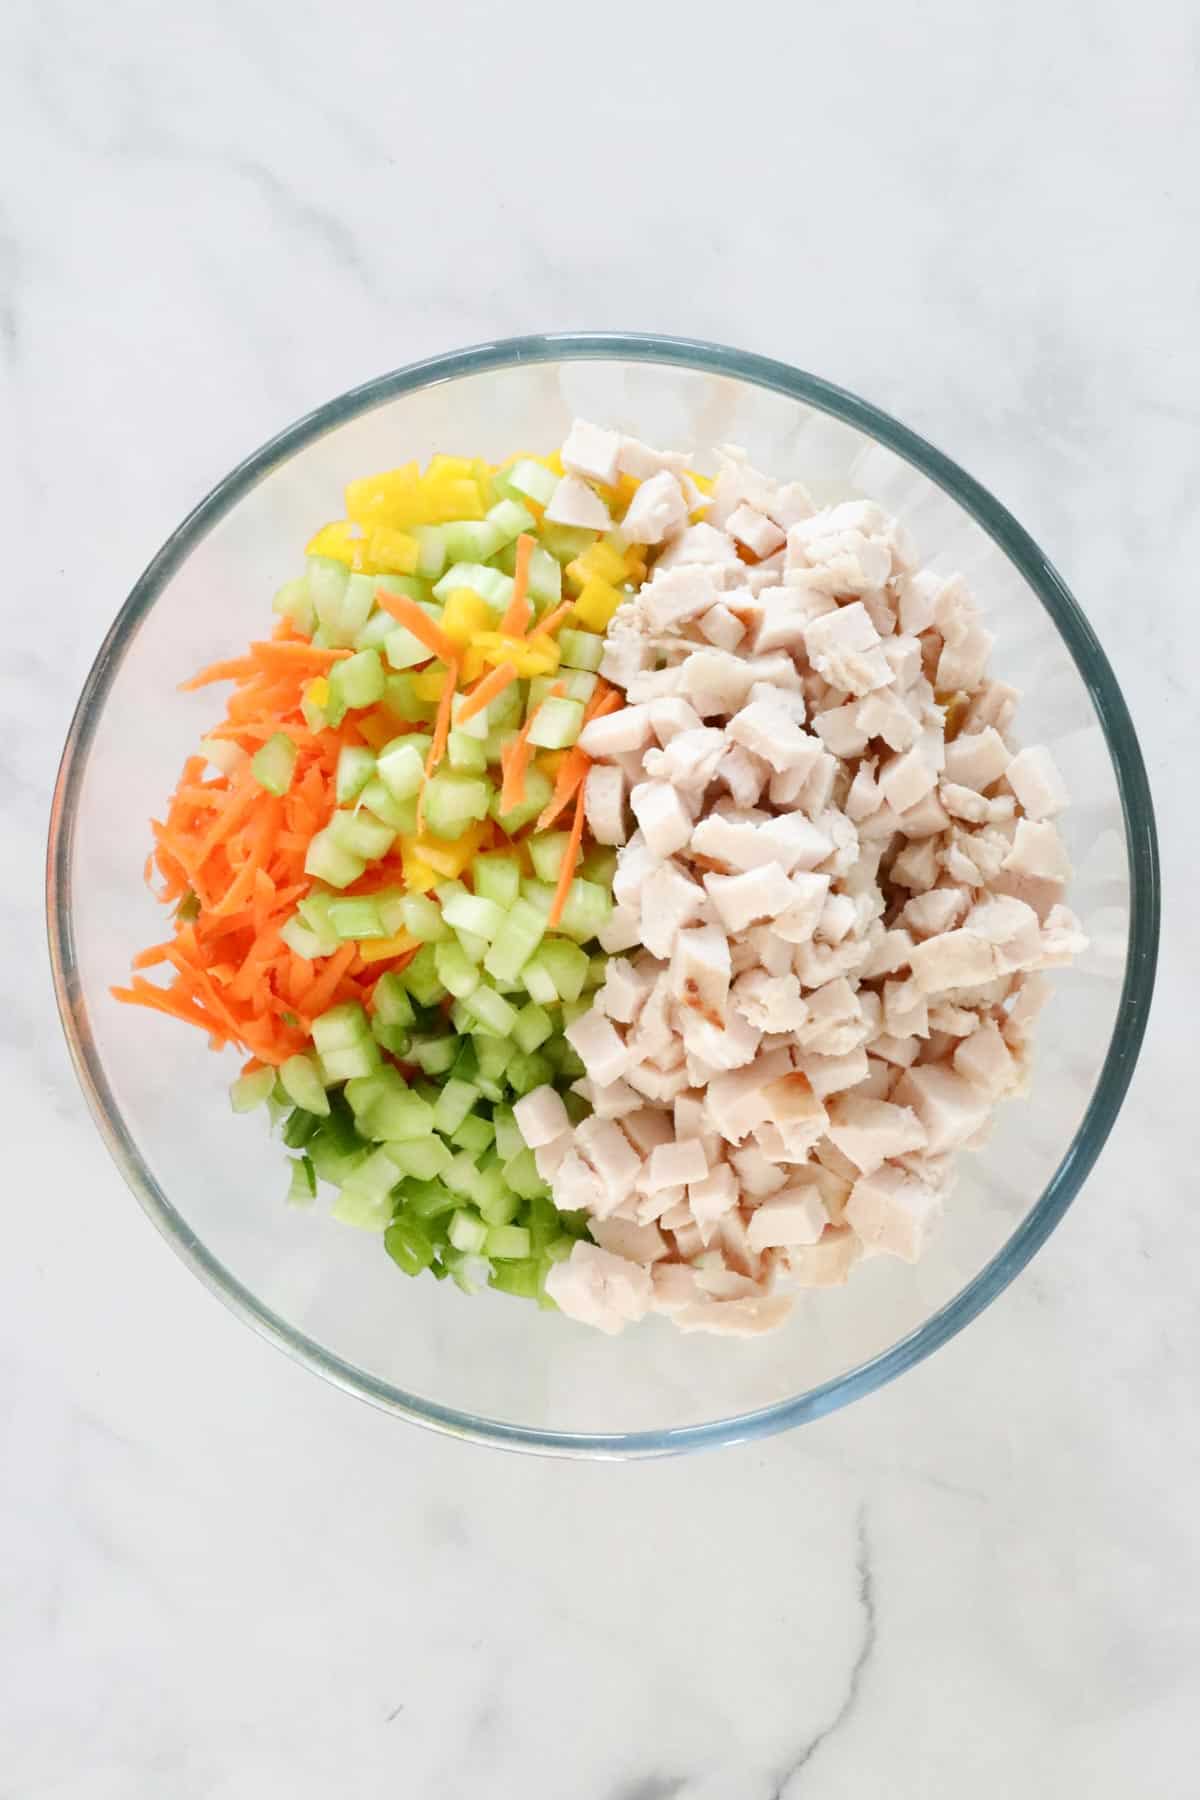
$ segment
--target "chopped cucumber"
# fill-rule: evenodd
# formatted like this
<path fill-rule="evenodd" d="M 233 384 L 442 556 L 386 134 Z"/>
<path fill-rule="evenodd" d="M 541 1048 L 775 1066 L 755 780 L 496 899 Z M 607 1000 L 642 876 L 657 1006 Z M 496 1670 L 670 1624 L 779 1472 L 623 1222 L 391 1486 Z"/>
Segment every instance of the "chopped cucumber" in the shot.
<path fill-rule="evenodd" d="M 284 796 L 291 787 L 297 755 L 297 746 L 285 732 L 276 732 L 266 741 L 252 759 L 252 772 L 259 785 L 276 796 Z"/>
<path fill-rule="evenodd" d="M 241 1075 L 232 1083 L 229 1091 L 232 1109 L 236 1114 L 252 1110 L 266 1101 L 275 1086 L 276 1072 L 273 1067 L 265 1066 L 248 1074 Z"/>
<path fill-rule="evenodd" d="M 342 889 L 350 885 L 365 872 L 366 862 L 364 858 L 347 850 L 336 843 L 328 827 L 314 835 L 309 844 L 304 865 L 306 873 L 334 888 Z"/>
<path fill-rule="evenodd" d="M 527 458 L 520 460 L 506 472 L 507 484 L 512 491 L 530 498 L 541 507 L 545 507 L 553 496 L 558 483 L 558 477 L 542 463 Z M 594 534 L 589 533 L 588 538 L 589 543 Z"/>
<path fill-rule="evenodd" d="M 338 848 L 354 857 L 369 861 L 376 860 L 385 855 L 394 841 L 396 833 L 392 827 L 372 815 L 369 810 L 352 811 L 340 810 L 334 813 L 326 832 Z"/>
<path fill-rule="evenodd" d="M 507 607 L 512 594 L 513 582 L 511 577 L 479 561 L 463 560 L 454 563 L 433 587 L 434 598 L 444 602 L 456 589 L 467 588 L 480 595 L 495 612 L 499 613 Z"/>
<path fill-rule="evenodd" d="M 374 753 L 367 747 L 346 745 L 340 750 L 336 771 L 335 788 L 338 804 L 344 806 L 356 799 L 370 780 L 375 770 L 376 762 Z"/>
<path fill-rule="evenodd" d="M 358 651 L 348 659 L 335 663 L 328 677 L 332 695 L 339 697 L 347 707 L 362 709 L 374 705 L 384 697 L 386 683 L 383 663 L 377 651 L 369 649 Z"/>
<path fill-rule="evenodd" d="M 574 744 L 581 730 L 584 709 L 582 702 L 564 697 L 548 697 L 538 708 L 529 735 L 529 742 L 537 747 L 551 749 L 567 748 Z"/>
<path fill-rule="evenodd" d="M 424 734 L 415 733 L 396 738 L 387 743 L 379 753 L 376 764 L 378 777 L 394 800 L 401 801 L 419 793 L 424 777 L 424 761 L 432 740 Z"/>
<path fill-rule="evenodd" d="M 448 771 L 439 771 L 427 780 L 424 790 L 424 817 L 430 832 L 443 839 L 454 840 L 461 836 L 471 824 L 486 818 L 494 796 L 493 784 L 485 778 Z"/>

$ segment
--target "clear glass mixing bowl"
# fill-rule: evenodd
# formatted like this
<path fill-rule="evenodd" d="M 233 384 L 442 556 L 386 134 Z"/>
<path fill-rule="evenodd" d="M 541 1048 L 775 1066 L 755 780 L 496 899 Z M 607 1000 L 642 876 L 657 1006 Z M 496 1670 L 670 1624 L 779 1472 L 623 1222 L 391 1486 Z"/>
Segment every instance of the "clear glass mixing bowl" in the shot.
<path fill-rule="evenodd" d="M 998 502 L 938 451 L 868 404 L 788 366 L 701 342 L 608 334 L 527 338 L 484 345 L 386 375 L 303 418 L 232 471 L 171 536 L 130 595 L 99 653 L 73 719 L 53 803 L 47 912 L 59 1007 L 80 1080 L 103 1137 L 144 1208 L 193 1270 L 244 1319 L 326 1378 L 406 1419 L 507 1448 L 590 1456 L 649 1456 L 758 1436 L 813 1418 L 886 1382 L 940 1346 L 1008 1285 L 1060 1219 L 1095 1161 L 1123 1099 L 1142 1038 L 1153 981 L 1160 908 L 1154 822 L 1143 762 L 1119 687 L 1085 617 L 1037 546 Z M 238 1059 L 212 1056 L 199 1033 L 109 999 L 134 950 L 161 937 L 163 917 L 141 879 L 148 825 L 212 714 L 211 694 L 176 695 L 176 685 L 201 665 L 231 654 L 260 629 L 269 599 L 316 523 L 338 516 L 346 479 L 440 450 L 494 458 L 559 442 L 577 413 L 669 445 L 741 444 L 769 472 L 804 478 L 821 497 L 868 495 L 902 517 L 935 567 L 963 569 L 996 632 L 995 672 L 1024 690 L 1020 734 L 1051 746 L 1075 797 L 1063 828 L 1076 869 L 1072 898 L 1093 943 L 1078 967 L 1061 973 L 1041 1024 L 1038 1065 L 1029 1100 L 1004 1107 L 987 1149 L 966 1159 L 940 1235 L 919 1267 L 871 1258 L 844 1289 L 804 1296 L 787 1328 L 749 1343 L 681 1335 L 657 1319 L 612 1340 L 499 1294 L 467 1299 L 445 1284 L 403 1278 L 371 1237 L 284 1205 L 281 1152 L 260 1117 L 232 1117 L 226 1089 Z"/>

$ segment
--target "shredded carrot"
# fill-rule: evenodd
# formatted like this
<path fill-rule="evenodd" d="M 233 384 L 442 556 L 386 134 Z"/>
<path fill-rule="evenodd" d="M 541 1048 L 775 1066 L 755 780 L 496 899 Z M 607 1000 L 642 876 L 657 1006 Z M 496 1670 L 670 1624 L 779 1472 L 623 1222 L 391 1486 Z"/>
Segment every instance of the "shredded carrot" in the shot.
<path fill-rule="evenodd" d="M 573 599 L 569 599 L 562 602 L 540 621 L 537 628 L 539 634 L 550 634 L 559 627 L 573 609 L 575 603 Z"/>
<path fill-rule="evenodd" d="M 248 656 L 214 663 L 180 685 L 181 691 L 192 691 L 215 682 L 230 680 L 241 681 L 244 677 L 262 674 L 309 676 L 323 672 L 334 663 L 353 654 L 349 648 L 323 648 L 301 640 L 271 640 L 251 643 Z"/>
<path fill-rule="evenodd" d="M 425 782 L 435 773 L 445 753 L 451 724 L 453 702 L 460 670 L 458 659 L 452 653 L 447 661 L 447 678 L 439 700 L 433 736 L 425 765 Z M 418 798 L 417 815 L 418 835 L 424 830 L 424 808 L 425 784 L 423 784 Z"/>
<path fill-rule="evenodd" d="M 533 610 L 527 600 L 529 573 L 535 539 L 529 534 L 521 533 L 517 539 L 513 592 L 500 626 L 501 634 L 523 637 Z"/>
<path fill-rule="evenodd" d="M 342 978 L 357 955 L 357 945 L 351 942 L 345 944 L 328 960 L 320 976 L 297 997 L 297 1004 L 310 1019 L 318 1015 L 328 1006 Z"/>
<path fill-rule="evenodd" d="M 516 667 L 510 662 L 500 664 L 478 682 L 467 697 L 457 716 L 456 723 L 460 725 L 481 711 L 507 687 L 518 678 Z"/>
<path fill-rule="evenodd" d="M 573 879 L 581 845 L 584 827 L 584 792 L 581 785 L 577 794 L 574 817 L 564 854 L 553 900 L 547 922 L 550 929 L 558 927 Z"/>
<path fill-rule="evenodd" d="M 529 741 L 531 730 L 540 710 L 540 705 L 526 720 L 502 757 L 502 784 L 500 806 L 501 813 L 507 814 L 525 800 L 525 775 L 533 755 L 533 747 Z M 560 697 L 565 694 L 565 684 L 559 681 L 551 688 L 547 697 Z"/>
<path fill-rule="evenodd" d="M 592 760 L 577 744 L 570 751 L 559 766 L 552 797 L 537 819 L 538 831 L 546 830 L 565 808 L 584 782 Z M 583 720 L 584 725 L 617 709 L 624 704 L 623 696 L 616 690 L 600 682 L 585 709 Z"/>
<path fill-rule="evenodd" d="M 408 629 L 421 643 L 430 649 L 432 655 L 449 664 L 456 659 L 457 653 L 455 646 L 432 618 L 415 602 L 406 596 L 393 593 L 382 587 L 376 590 L 376 600 L 380 607 Z"/>

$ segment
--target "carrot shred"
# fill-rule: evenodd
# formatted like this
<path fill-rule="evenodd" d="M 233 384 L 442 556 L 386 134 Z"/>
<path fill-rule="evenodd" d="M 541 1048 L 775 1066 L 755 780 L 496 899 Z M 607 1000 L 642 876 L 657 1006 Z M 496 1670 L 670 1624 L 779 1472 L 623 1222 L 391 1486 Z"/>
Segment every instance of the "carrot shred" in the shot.
<path fill-rule="evenodd" d="M 478 682 L 467 697 L 458 714 L 456 723 L 460 725 L 480 712 L 508 686 L 519 677 L 514 663 L 506 662 L 500 664 Z M 505 623 L 501 630 L 509 629 Z"/>
<path fill-rule="evenodd" d="M 569 599 L 562 602 L 540 621 L 537 628 L 539 634 L 548 634 L 559 628 L 573 608 L 575 603 L 573 599 Z"/>
<path fill-rule="evenodd" d="M 447 662 L 448 676 L 439 699 L 433 737 L 425 764 L 425 782 L 435 773 L 445 753 L 451 724 L 453 702 L 461 665 L 452 653 Z M 418 835 L 424 829 L 424 805 L 425 785 L 423 784 L 418 800 L 417 817 Z"/>
<path fill-rule="evenodd" d="M 559 768 L 552 797 L 538 817 L 537 830 L 545 830 L 556 819 L 581 787 L 591 766 L 591 760 L 577 744 L 569 751 Z M 625 703 L 620 691 L 599 683 L 585 709 L 583 720 L 584 725 L 617 709 Z"/>
<path fill-rule="evenodd" d="M 534 539 L 531 534 L 521 533 L 517 539 L 513 592 L 500 626 L 501 634 L 520 637 L 524 636 L 532 611 L 527 599 L 527 593 L 531 560 L 534 547 Z"/>
<path fill-rule="evenodd" d="M 529 741 L 531 730 L 540 710 L 540 705 L 526 720 L 502 756 L 502 781 L 500 811 L 506 815 L 525 800 L 525 775 L 533 755 L 533 747 Z M 551 688 L 547 697 L 560 697 L 565 694 L 565 684 L 559 681 Z"/>
<path fill-rule="evenodd" d="M 584 792 L 581 785 L 576 799 L 575 812 L 547 922 L 550 929 L 554 929 L 559 924 L 572 883 L 582 841 L 584 826 Z"/>
<path fill-rule="evenodd" d="M 454 645 L 433 619 L 428 616 L 417 603 L 406 596 L 393 593 L 381 587 L 376 590 L 375 598 L 380 607 L 408 629 L 421 643 L 430 649 L 432 655 L 449 664 L 456 660 L 457 653 Z"/>
<path fill-rule="evenodd" d="M 310 1019 L 325 1010 L 332 999 L 343 976 L 348 970 L 357 955 L 357 945 L 350 942 L 345 944 L 327 960 L 321 975 L 308 986 L 297 998 L 297 1004 Z"/>

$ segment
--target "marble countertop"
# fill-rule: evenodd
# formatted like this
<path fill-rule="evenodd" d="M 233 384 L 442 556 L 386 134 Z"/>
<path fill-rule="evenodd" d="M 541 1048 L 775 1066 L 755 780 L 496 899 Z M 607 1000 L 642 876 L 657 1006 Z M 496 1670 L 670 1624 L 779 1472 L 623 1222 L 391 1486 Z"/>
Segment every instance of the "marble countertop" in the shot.
<path fill-rule="evenodd" d="M 1200 522 L 1196 21 L 1188 0 L 1057 10 L 1039 4 L 749 8 L 715 54 L 695 8 L 430 8 L 243 0 L 164 10 L 138 0 L 10 0 L 0 17 L 0 362 L 5 551 L 3 980 L 8 1203 L 0 1285 L 0 1791 L 8 1800 L 382 1800 L 384 1796 L 626 1800 L 1192 1795 L 1200 1654 L 1199 1421 L 1194 1109 L 1186 1094 L 1200 940 L 1169 900 L 1200 864 L 1192 772 L 1200 686 L 1179 646 L 1194 617 Z M 1168 906 L 1156 1011 L 1128 1104 L 1082 1197 L 1023 1278 L 963 1335 L 893 1387 L 818 1425 L 699 1461 L 580 1466 L 490 1453 L 405 1427 L 325 1386 L 242 1328 L 169 1252 L 124 1189 L 87 1119 L 55 1022 L 41 934 L 40 868 L 48 791 L 75 696 L 110 616 L 153 550 L 216 477 L 289 419 L 378 371 L 459 344 L 519 331 L 609 326 L 708 336 L 795 361 L 874 399 L 949 451 L 1009 504 L 1073 584 L 1113 661 L 1139 727 L 1160 812 Z"/>

